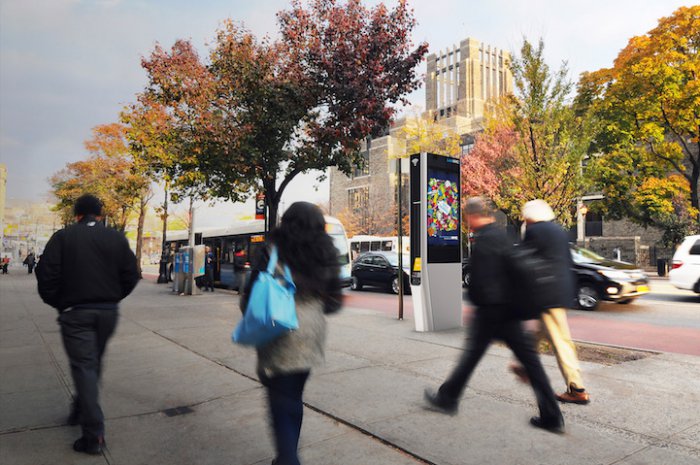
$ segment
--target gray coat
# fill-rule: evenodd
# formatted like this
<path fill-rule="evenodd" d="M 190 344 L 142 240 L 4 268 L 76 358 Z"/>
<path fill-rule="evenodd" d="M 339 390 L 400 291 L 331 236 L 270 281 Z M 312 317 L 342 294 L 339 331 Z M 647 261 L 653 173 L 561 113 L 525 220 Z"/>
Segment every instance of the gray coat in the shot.
<path fill-rule="evenodd" d="M 269 377 L 290 373 L 309 371 L 313 368 L 320 366 L 324 360 L 324 351 L 327 329 L 326 318 L 324 314 L 323 302 L 319 299 L 312 299 L 302 300 L 296 299 L 296 309 L 299 322 L 299 329 L 288 333 L 276 339 L 266 346 L 257 349 L 258 355 L 258 371 Z"/>

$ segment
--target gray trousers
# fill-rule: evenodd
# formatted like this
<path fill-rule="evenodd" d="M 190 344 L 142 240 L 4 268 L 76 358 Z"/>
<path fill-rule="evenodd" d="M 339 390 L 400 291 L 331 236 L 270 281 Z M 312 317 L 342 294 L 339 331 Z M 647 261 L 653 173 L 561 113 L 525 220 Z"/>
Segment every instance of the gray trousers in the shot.
<path fill-rule="evenodd" d="M 61 314 L 58 319 L 60 325 L 64 347 L 69 358 L 71 371 L 76 393 L 74 406 L 77 410 L 84 436 L 94 438 L 104 435 L 104 417 L 98 401 L 99 393 L 98 384 L 100 379 L 102 367 L 102 358 L 104 354 L 107 342 L 115 330 L 118 319 L 118 310 L 90 309 L 75 309 Z"/>

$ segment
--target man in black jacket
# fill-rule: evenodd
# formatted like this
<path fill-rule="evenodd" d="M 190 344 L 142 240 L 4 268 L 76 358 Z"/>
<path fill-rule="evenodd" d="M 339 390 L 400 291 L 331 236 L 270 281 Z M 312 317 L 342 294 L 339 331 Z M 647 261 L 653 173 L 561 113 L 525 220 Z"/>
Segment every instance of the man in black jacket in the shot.
<path fill-rule="evenodd" d="M 526 203 L 523 207 L 522 212 L 526 227 L 523 243 L 535 249 L 539 256 L 547 260 L 558 279 L 555 294 L 550 296 L 548 308 L 542 312 L 541 320 L 558 362 L 562 374 L 566 381 L 567 391 L 557 396 L 558 400 L 562 402 L 581 404 L 589 404 L 590 398 L 584 386 L 576 349 L 571 337 L 565 310 L 570 307 L 575 298 L 575 280 L 568 236 L 561 226 L 553 222 L 555 216 L 550 206 L 543 200 L 538 199 Z"/>
<path fill-rule="evenodd" d="M 43 301 L 57 309 L 60 314 L 58 319 L 65 349 L 69 359 L 76 392 L 69 423 L 82 425 L 82 436 L 73 445 L 74 450 L 91 454 L 100 454 L 104 445 L 104 417 L 98 402 L 98 384 L 101 372 L 101 362 L 108 340 L 115 330 L 118 318 L 118 303 L 132 292 L 139 279 L 136 260 L 124 235 L 112 229 L 106 228 L 99 220 L 103 204 L 93 195 L 83 195 L 75 202 L 74 211 L 77 223 L 55 233 L 47 244 L 37 269 L 38 290 Z"/>
<path fill-rule="evenodd" d="M 512 246 L 505 233 L 495 225 L 495 210 L 491 202 L 478 197 L 467 200 L 466 213 L 470 226 L 475 232 L 475 242 L 472 250 L 471 261 L 472 272 L 469 293 L 470 300 L 476 305 L 476 312 L 470 326 L 470 336 L 468 345 L 456 368 L 437 391 L 425 390 L 426 402 L 439 411 L 452 414 L 456 413 L 460 398 L 473 371 L 493 339 L 497 338 L 504 341 L 523 365 L 532 383 L 541 416 L 531 418 L 530 422 L 533 426 L 557 433 L 564 433 L 564 421 L 548 379 L 532 341 L 524 332 L 520 321 L 512 317 L 511 303 L 508 297 L 512 287 L 509 276 Z"/>

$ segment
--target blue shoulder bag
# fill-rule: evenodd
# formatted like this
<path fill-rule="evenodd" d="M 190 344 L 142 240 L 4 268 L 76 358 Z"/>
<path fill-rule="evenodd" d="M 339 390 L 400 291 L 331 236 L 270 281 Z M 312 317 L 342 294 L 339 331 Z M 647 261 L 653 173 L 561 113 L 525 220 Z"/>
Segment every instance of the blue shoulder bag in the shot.
<path fill-rule="evenodd" d="M 232 334 L 232 340 L 239 344 L 257 347 L 261 347 L 288 332 L 299 328 L 294 297 L 296 288 L 293 282 L 289 268 L 284 264 L 282 276 L 274 276 L 278 260 L 278 251 L 274 245 L 271 250 L 269 262 L 266 271 L 260 271 L 253 285 L 244 316 L 234 330 Z"/>

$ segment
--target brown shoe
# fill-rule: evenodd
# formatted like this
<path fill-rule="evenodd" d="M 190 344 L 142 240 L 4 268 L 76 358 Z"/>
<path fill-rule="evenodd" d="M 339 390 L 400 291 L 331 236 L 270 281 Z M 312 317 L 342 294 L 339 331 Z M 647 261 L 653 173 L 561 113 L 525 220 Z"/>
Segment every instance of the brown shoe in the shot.
<path fill-rule="evenodd" d="M 530 382 L 529 378 L 525 369 L 523 366 L 515 364 L 511 364 L 509 368 L 512 373 L 514 373 L 519 381 L 524 384 L 529 384 Z"/>
<path fill-rule="evenodd" d="M 571 403 L 583 405 L 590 403 L 590 397 L 588 393 L 584 391 L 579 391 L 571 390 L 558 395 L 557 394 L 557 398 L 560 402 L 567 403 Z"/>

